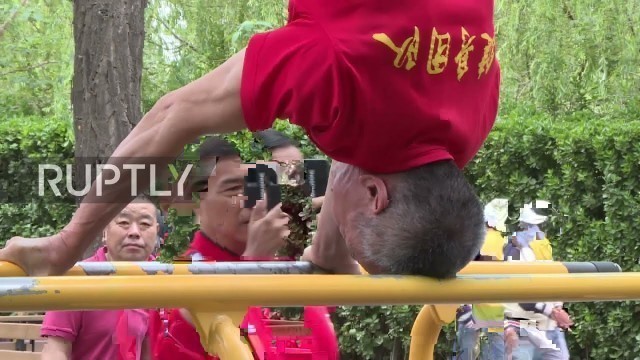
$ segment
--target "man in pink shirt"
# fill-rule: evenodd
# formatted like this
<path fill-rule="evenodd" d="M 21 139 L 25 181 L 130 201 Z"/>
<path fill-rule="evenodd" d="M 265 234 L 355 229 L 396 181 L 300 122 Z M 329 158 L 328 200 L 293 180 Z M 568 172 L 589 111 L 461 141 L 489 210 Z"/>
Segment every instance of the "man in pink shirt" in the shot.
<path fill-rule="evenodd" d="M 51 311 L 46 313 L 40 335 L 47 338 L 47 342 L 43 349 L 42 360 L 130 360 L 151 359 L 147 338 L 149 317 L 147 311 L 142 309 L 132 309 L 130 310 L 81 311 Z M 155 246 L 158 231 L 157 210 L 154 204 L 145 198 L 137 198 L 123 209 L 107 226 L 103 232 L 104 245 L 91 257 L 84 260 L 88 262 L 103 261 L 142 261 L 153 260 L 151 254 Z"/>

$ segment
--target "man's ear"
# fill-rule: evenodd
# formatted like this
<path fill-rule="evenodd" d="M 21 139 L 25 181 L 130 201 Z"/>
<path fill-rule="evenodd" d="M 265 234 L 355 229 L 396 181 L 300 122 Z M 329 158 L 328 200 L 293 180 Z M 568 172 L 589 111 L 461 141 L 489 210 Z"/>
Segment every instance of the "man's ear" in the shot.
<path fill-rule="evenodd" d="M 371 209 L 374 214 L 378 214 L 383 211 L 388 207 L 389 201 L 388 189 L 386 184 L 382 178 L 371 174 L 360 175 L 360 181 L 362 185 L 366 189 L 368 203 L 371 205 Z"/>

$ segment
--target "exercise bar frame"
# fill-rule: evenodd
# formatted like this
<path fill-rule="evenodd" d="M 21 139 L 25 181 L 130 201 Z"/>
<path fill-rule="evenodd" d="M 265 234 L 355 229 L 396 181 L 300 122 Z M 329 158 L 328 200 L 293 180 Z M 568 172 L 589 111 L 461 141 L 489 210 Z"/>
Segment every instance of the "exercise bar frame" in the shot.
<path fill-rule="evenodd" d="M 640 300 L 640 273 L 622 273 L 619 266 L 613 263 L 507 262 L 475 262 L 468 265 L 455 280 L 437 280 L 423 277 L 372 275 L 317 275 L 318 269 L 305 262 L 264 262 L 260 263 L 203 263 L 183 264 L 137 263 L 94 263 L 79 263 L 64 276 L 24 277 L 20 269 L 10 263 L 0 263 L 0 311 L 121 309 L 126 308 L 187 308 L 191 313 L 205 349 L 223 360 L 253 360 L 251 350 L 242 337 L 238 326 L 249 306 L 272 306 L 277 307 L 315 305 L 328 306 L 424 305 L 415 322 L 411 334 L 410 360 L 433 360 L 433 351 L 442 326 L 455 320 L 455 309 L 462 303 L 556 301 L 575 302 Z"/>

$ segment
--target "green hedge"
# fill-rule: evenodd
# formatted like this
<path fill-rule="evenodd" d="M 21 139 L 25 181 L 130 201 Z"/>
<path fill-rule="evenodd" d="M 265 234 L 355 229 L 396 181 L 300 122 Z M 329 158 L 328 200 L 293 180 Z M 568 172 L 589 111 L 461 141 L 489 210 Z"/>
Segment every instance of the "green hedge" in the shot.
<path fill-rule="evenodd" d="M 74 199 L 68 196 L 58 198 L 51 194 L 39 197 L 37 172 L 38 164 L 44 163 L 65 164 L 73 162 L 73 135 L 66 122 L 58 119 L 19 118 L 0 121 L 0 171 L 0 247 L 13 236 L 42 236 L 49 235 L 62 228 L 68 222 L 75 207 Z"/>
<path fill-rule="evenodd" d="M 640 195 L 640 124 L 636 120 L 638 115 L 625 114 L 620 118 L 599 119 L 585 114 L 576 114 L 568 119 L 554 119 L 539 115 L 504 119 L 495 128 L 483 149 L 467 169 L 467 175 L 475 185 L 482 199 L 487 201 L 495 197 L 507 197 L 510 201 L 511 222 L 516 223 L 519 206 L 534 199 L 545 199 L 551 201 L 555 211 L 551 217 L 548 231 L 556 260 L 567 261 L 612 261 L 618 263 L 624 271 L 639 271 L 640 245 L 637 236 L 640 232 Z M 575 330 L 568 337 L 572 358 L 589 359 L 635 359 L 640 357 L 640 304 L 636 302 L 608 302 L 604 303 L 576 303 L 567 305 L 576 322 Z"/>
<path fill-rule="evenodd" d="M 640 197 L 637 190 L 640 186 L 640 125 L 630 113 L 618 118 L 599 119 L 587 114 L 576 114 L 569 118 L 555 119 L 543 115 L 527 113 L 513 115 L 500 120 L 481 151 L 466 170 L 467 176 L 475 185 L 484 202 L 498 196 L 510 199 L 510 223 L 516 223 L 519 205 L 534 199 L 551 200 L 556 211 L 552 214 L 548 231 L 558 261 L 615 261 L 626 271 L 639 271 L 640 244 L 636 236 L 640 231 Z M 589 359 L 632 359 L 640 357 L 640 304 L 633 302 L 574 303 L 567 305 L 576 322 L 575 330 L 568 337 L 572 358 Z M 57 156 L 71 160 L 73 155 L 73 140 L 66 124 L 58 120 L 19 119 L 0 124 L 0 135 L 3 139 L 0 149 L 0 190 L 10 189 L 8 196 L 15 202 L 25 198 L 34 188 L 34 180 L 25 177 L 24 163 Z M 389 359 L 392 351 L 406 349 L 409 342 L 409 331 L 419 307 L 415 306 L 340 307 L 334 317 L 337 326 L 344 359 Z M 22 205 L 0 204 L 0 242 L 14 235 L 42 235 L 51 233 L 67 222 L 73 209 L 73 199 L 64 200 L 43 198 Z M 319 155 L 317 149 L 304 138 L 301 129 L 279 122 L 275 125 L 300 141 L 306 157 Z M 454 326 L 445 327 L 437 349 L 437 360 L 451 355 Z M 229 136 L 242 151 L 246 159 L 259 154 L 259 149 L 250 145 L 250 137 L 246 132 Z"/>

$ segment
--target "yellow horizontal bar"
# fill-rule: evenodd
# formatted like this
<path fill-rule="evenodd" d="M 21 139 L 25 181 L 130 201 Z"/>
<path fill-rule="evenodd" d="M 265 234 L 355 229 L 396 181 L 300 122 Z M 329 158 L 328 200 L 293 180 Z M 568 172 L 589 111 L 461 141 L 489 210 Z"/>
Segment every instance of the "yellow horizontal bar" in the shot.
<path fill-rule="evenodd" d="M 155 262 L 95 262 L 91 263 L 78 263 L 64 275 L 69 276 L 106 275 L 128 276 L 145 275 L 185 275 L 210 274 L 216 273 L 212 266 L 233 266 L 233 263 L 217 263 L 199 262 L 191 264 L 166 264 Z M 561 262 L 506 262 L 481 261 L 472 262 L 460 271 L 460 275 L 477 274 L 543 274 L 568 273 L 568 268 Z M 265 264 L 277 267 L 273 274 L 282 274 L 286 272 L 297 273 L 303 273 L 312 266 L 303 262 L 270 262 Z M 26 275 L 19 267 L 11 263 L 5 262 L 0 262 L 0 277 L 18 277 Z M 263 263 L 251 263 L 245 262 L 238 265 L 244 267 L 252 265 L 259 268 Z M 263 272 L 268 273 L 268 269 Z"/>
<path fill-rule="evenodd" d="M 353 305 L 450 304 L 553 301 L 578 302 L 640 300 L 640 273 L 608 273 L 604 274 L 489 275 L 473 275 L 461 276 L 457 279 L 443 281 L 419 277 L 345 275 L 230 275 L 123 276 L 12 278 L 0 278 L 0 311 L 35 311 L 39 310 L 147 308 L 162 307 L 192 307 L 204 304 L 221 308 L 228 306 L 273 306 L 280 307 L 310 305 L 324 306 Z"/>
<path fill-rule="evenodd" d="M 569 272 L 567 268 L 562 262 L 508 262 L 478 261 L 476 262 L 471 262 L 458 273 L 461 275 L 484 274 L 561 274 Z"/>

